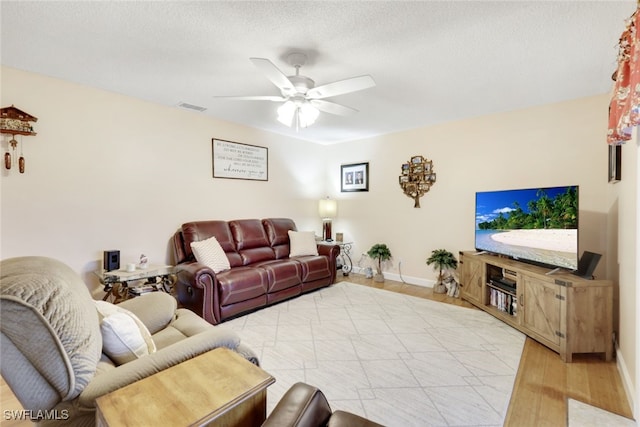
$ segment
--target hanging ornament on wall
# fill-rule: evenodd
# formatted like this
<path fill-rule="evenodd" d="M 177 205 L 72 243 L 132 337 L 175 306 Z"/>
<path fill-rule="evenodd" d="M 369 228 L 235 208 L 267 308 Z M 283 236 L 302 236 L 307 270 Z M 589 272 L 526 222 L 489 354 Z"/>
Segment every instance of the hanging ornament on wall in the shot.
<path fill-rule="evenodd" d="M 8 170 L 10 170 L 12 165 L 12 159 L 11 152 L 10 154 L 8 147 L 6 153 L 5 151 L 4 160 L 5 168 Z M 11 143 L 10 141 L 9 144 Z"/>
<path fill-rule="evenodd" d="M 18 160 L 19 171 L 20 173 L 24 173 L 25 171 L 25 159 L 22 150 L 23 145 L 22 142 L 22 136 L 20 139 L 21 143 L 20 144 L 20 156 Z"/>
<path fill-rule="evenodd" d="M 414 208 L 420 208 L 420 197 L 430 190 L 431 186 L 436 183 L 436 175 L 433 166 L 433 161 L 429 160 L 422 156 L 412 156 L 409 162 L 402 164 L 401 168 L 402 172 L 399 178 L 399 183 L 405 195 L 406 195 L 414 200 Z"/>
<path fill-rule="evenodd" d="M 37 118 L 11 105 L 11 106 L 0 109 L 0 133 L 12 135 L 8 142 L 7 147 L 4 157 L 4 163 L 7 170 L 11 169 L 16 160 L 18 164 L 18 169 L 20 173 L 24 173 L 26 160 L 23 154 L 22 136 L 34 136 L 36 135 L 30 122 L 37 122 Z M 20 158 L 16 153 L 18 142 L 15 135 L 20 135 Z"/>

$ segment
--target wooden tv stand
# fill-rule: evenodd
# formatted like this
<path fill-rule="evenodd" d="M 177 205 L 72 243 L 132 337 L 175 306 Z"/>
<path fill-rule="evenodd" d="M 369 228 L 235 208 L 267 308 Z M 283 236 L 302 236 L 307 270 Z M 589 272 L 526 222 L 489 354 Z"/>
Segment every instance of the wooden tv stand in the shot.
<path fill-rule="evenodd" d="M 588 280 L 567 272 L 548 274 L 551 270 L 502 257 L 470 251 L 460 252 L 458 269 L 460 284 L 461 297 L 478 307 L 560 354 L 563 361 L 571 362 L 574 354 L 587 353 L 602 353 L 607 361 L 612 360 L 613 346 L 613 286 L 610 280 Z"/>

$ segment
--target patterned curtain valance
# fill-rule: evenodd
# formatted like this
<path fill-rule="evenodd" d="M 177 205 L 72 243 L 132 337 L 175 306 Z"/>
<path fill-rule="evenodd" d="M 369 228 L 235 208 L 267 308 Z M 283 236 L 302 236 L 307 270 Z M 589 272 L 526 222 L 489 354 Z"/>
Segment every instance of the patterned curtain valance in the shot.
<path fill-rule="evenodd" d="M 637 10 L 626 22 L 626 27 L 619 40 L 618 67 L 614 75 L 615 82 L 613 94 L 609 109 L 609 127 L 607 137 L 607 144 L 621 144 L 631 139 L 633 127 L 640 124 L 640 41 L 637 29 L 640 24 L 640 15 Z"/>

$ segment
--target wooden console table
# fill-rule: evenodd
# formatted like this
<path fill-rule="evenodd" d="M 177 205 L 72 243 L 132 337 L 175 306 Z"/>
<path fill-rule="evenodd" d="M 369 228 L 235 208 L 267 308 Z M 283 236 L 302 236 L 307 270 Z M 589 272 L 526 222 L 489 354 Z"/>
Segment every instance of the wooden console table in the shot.
<path fill-rule="evenodd" d="M 96 426 L 202 426 L 206 425 L 225 426 L 260 426 L 266 418 L 266 388 L 276 381 L 273 377 L 238 354 L 226 348 L 218 348 L 177 365 L 96 399 Z"/>

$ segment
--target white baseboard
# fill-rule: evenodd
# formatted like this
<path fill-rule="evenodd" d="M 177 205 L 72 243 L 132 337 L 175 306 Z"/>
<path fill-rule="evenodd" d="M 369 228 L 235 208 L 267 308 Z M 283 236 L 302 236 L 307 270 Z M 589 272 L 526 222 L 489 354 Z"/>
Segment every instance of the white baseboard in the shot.
<path fill-rule="evenodd" d="M 391 280 L 402 282 L 409 284 L 432 288 L 436 282 L 434 280 L 402 275 L 397 273 L 387 272 L 383 272 L 384 277 Z M 360 274 L 364 275 L 364 268 L 353 266 L 352 273 Z M 338 270 L 337 274 L 341 274 Z"/>
<path fill-rule="evenodd" d="M 634 419 L 637 419 L 638 415 L 637 410 L 635 399 L 636 394 L 634 389 L 632 380 L 630 376 L 623 358 L 618 346 L 617 340 L 614 340 L 616 351 L 616 365 L 621 378 L 628 402 L 633 414 Z"/>

